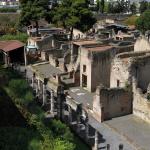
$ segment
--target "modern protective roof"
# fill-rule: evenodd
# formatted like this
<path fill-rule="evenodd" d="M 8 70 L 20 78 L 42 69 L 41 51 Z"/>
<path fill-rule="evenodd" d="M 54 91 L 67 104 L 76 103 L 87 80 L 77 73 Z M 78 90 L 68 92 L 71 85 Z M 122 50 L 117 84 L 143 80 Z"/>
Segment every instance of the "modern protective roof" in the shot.
<path fill-rule="evenodd" d="M 0 50 L 2 50 L 6 52 L 12 51 L 16 49 L 20 48 L 24 46 L 24 43 L 21 42 L 16 40 L 12 40 L 8 41 L 0 41 Z"/>

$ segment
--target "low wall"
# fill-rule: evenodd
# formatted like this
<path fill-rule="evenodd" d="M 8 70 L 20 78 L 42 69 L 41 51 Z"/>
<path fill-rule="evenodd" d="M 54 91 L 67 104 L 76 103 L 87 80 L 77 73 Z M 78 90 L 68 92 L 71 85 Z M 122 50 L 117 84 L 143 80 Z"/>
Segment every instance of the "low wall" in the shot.
<path fill-rule="evenodd" d="M 132 94 L 125 90 L 126 89 L 118 88 L 114 88 L 108 89 L 103 87 L 99 87 L 98 89 L 97 87 L 96 95 L 93 102 L 93 108 L 94 114 L 97 120 L 101 122 L 105 120 L 107 120 L 112 118 L 121 116 L 126 115 L 132 113 Z"/>

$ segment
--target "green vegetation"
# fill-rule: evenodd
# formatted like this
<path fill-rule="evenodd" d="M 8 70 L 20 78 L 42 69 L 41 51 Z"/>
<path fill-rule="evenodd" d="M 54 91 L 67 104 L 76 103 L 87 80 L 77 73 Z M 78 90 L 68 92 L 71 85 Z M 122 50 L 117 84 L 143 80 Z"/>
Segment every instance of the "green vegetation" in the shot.
<path fill-rule="evenodd" d="M 7 34 L 0 37 L 0 40 L 18 40 L 24 43 L 26 43 L 28 38 L 28 35 L 25 33 L 18 33 L 14 35 L 10 34 Z"/>
<path fill-rule="evenodd" d="M 5 68 L 0 67 L 0 74 L 7 79 L 3 85 L 3 89 L 1 89 L 0 90 L 0 116 L 5 115 L 1 119 L 1 121 L 3 128 L 0 128 L 0 149 L 6 150 L 11 149 L 20 150 L 79 150 L 80 145 L 77 145 L 79 142 L 73 135 L 68 127 L 64 124 L 58 120 L 45 120 L 45 114 L 44 112 L 33 97 L 32 91 L 25 80 L 21 76 L 21 75 L 9 68 L 3 69 Z M 81 143 L 80 143 L 84 150 L 88 150 L 88 148 Z M 4 79 L 0 77 L 0 82 Z M 6 92 L 4 92 L 4 88 Z"/>
<path fill-rule="evenodd" d="M 0 8 L 0 12 L 3 13 L 13 12 L 17 12 L 17 9 L 15 8 Z"/>
<path fill-rule="evenodd" d="M 24 33 L 18 31 L 20 27 L 18 25 L 19 15 L 17 14 L 0 14 L 0 33 L 1 37 L 0 35 L 0 40 L 18 40 L 24 43 L 28 42 L 27 41 L 28 36 L 26 35 L 28 34 Z"/>
<path fill-rule="evenodd" d="M 97 11 L 102 12 L 100 13 L 104 13 L 105 5 L 105 0 L 99 0 L 95 1 L 97 2 Z"/>
<path fill-rule="evenodd" d="M 90 29 L 96 21 L 94 17 L 93 16 L 92 12 L 88 9 L 88 4 L 86 0 L 62 0 L 62 2 L 58 7 L 57 6 L 53 12 L 53 22 L 59 26 L 63 26 L 64 28 L 69 30 L 70 32 L 70 40 L 72 40 L 73 30 L 73 28 L 76 28 L 84 32 Z"/>
<path fill-rule="evenodd" d="M 38 33 L 39 23 L 38 23 L 41 18 L 48 19 L 49 19 L 50 13 L 49 15 L 50 10 L 48 6 L 49 1 L 47 0 L 27 0 L 25 1 L 21 1 L 21 14 L 19 19 L 19 23 L 22 27 L 23 25 L 27 26 L 31 24 L 31 22 L 34 22 L 35 23 L 37 35 L 38 35 Z"/>
<path fill-rule="evenodd" d="M 129 8 L 126 1 L 124 0 L 117 0 L 116 2 L 112 2 L 110 1 L 108 5 L 108 13 L 123 13 L 128 11 L 129 9 Z"/>
<path fill-rule="evenodd" d="M 138 29 L 144 33 L 148 30 L 150 30 L 150 10 L 147 10 L 137 19 L 136 24 L 137 29 Z"/>
<path fill-rule="evenodd" d="M 130 11 L 133 13 L 131 14 L 136 14 L 137 10 L 137 6 L 135 2 L 133 2 L 130 6 Z"/>
<path fill-rule="evenodd" d="M 140 9 L 139 7 L 140 13 L 146 12 L 145 11 L 150 9 L 150 3 L 144 0 L 140 2 Z"/>
<path fill-rule="evenodd" d="M 127 81 L 125 83 L 125 91 L 130 92 L 132 91 L 132 87 L 130 83 Z"/>
<path fill-rule="evenodd" d="M 19 15 L 17 14 L 0 14 L 0 33 L 1 35 L 10 34 L 16 34 L 17 30 L 17 26 Z"/>
<path fill-rule="evenodd" d="M 131 16 L 124 21 L 124 24 L 127 25 L 136 25 L 136 22 L 139 17 L 134 15 Z"/>

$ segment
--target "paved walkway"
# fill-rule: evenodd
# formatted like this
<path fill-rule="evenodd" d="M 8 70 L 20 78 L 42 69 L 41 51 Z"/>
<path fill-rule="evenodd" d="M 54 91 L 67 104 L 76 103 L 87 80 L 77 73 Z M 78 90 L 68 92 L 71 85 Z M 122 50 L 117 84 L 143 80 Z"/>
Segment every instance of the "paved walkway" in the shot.
<path fill-rule="evenodd" d="M 118 132 L 124 136 L 125 136 L 126 139 L 132 143 L 133 143 L 133 145 L 137 147 L 138 150 L 150 150 L 150 124 L 149 124 L 145 122 L 141 119 L 137 117 L 134 115 L 128 115 L 126 116 L 115 118 L 109 121 L 106 121 L 105 124 L 109 126 L 111 128 L 117 132 Z"/>
<path fill-rule="evenodd" d="M 108 144 L 110 144 L 110 149 L 112 150 L 116 150 L 120 149 L 118 148 L 119 144 L 123 144 L 124 146 L 124 150 L 135 150 L 137 149 L 133 147 L 133 145 L 128 142 L 128 141 L 115 131 L 107 126 L 107 125 L 104 124 L 106 123 L 100 123 L 93 118 L 94 117 L 89 117 L 89 123 L 93 128 L 97 129 L 102 136 L 103 140 L 103 144 L 102 141 L 99 145 L 99 148 L 102 150 L 106 150 L 105 146 Z"/>

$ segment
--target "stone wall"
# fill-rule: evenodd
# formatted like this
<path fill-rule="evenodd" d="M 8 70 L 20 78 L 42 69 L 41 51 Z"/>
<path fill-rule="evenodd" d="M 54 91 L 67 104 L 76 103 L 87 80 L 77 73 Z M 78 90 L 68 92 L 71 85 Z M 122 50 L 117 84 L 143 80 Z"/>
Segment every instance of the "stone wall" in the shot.
<path fill-rule="evenodd" d="M 145 37 L 139 37 L 135 43 L 134 48 L 135 53 L 137 51 L 150 51 L 150 42 L 147 41 L 149 40 Z"/>
<path fill-rule="evenodd" d="M 133 114 L 134 114 L 144 120 L 150 123 L 150 101 L 148 101 L 148 100 L 141 90 L 141 89 L 138 88 L 136 79 L 134 77 L 133 80 Z"/>
<path fill-rule="evenodd" d="M 125 87 L 127 83 L 128 84 L 131 84 L 130 75 L 130 69 L 131 63 L 130 59 L 121 59 L 117 57 L 112 61 L 111 73 L 110 78 L 110 86 L 111 88 L 116 87 Z"/>
<path fill-rule="evenodd" d="M 91 84 L 92 82 L 91 87 L 92 91 L 95 91 L 97 86 L 101 83 L 102 84 L 107 87 L 110 87 L 110 79 L 111 57 L 112 57 L 111 54 L 112 49 L 110 50 L 98 53 L 94 53 L 91 55 L 93 55 L 91 67 Z"/>
<path fill-rule="evenodd" d="M 52 41 L 53 37 L 51 36 L 47 36 L 49 37 L 44 37 L 41 41 L 37 41 L 37 45 L 38 47 L 41 51 L 44 50 L 51 49 L 52 47 Z"/>
<path fill-rule="evenodd" d="M 30 38 L 28 40 L 28 46 L 34 46 L 38 48 L 38 50 L 42 51 L 43 50 L 51 49 L 52 47 L 52 43 L 53 37 L 52 36 L 48 36 L 46 37 L 34 37 L 36 38 L 32 37 Z"/>
<path fill-rule="evenodd" d="M 94 98 L 93 105 L 93 111 L 94 116 L 98 121 L 103 122 L 105 120 L 111 119 L 112 118 L 121 116 L 126 115 L 132 113 L 132 97 L 131 93 L 130 93 L 124 89 L 120 88 L 110 88 L 112 89 L 105 88 L 101 86 L 99 86 L 96 91 L 96 94 Z"/>
<path fill-rule="evenodd" d="M 138 87 L 141 88 L 143 92 L 146 92 L 147 90 L 148 85 L 150 82 L 150 56 L 146 56 L 145 58 L 141 57 L 140 59 L 136 60 L 135 67 L 136 79 L 137 77 L 138 83 Z"/>
<path fill-rule="evenodd" d="M 113 47 L 108 49 L 104 51 L 88 51 L 86 48 L 86 47 L 81 48 L 81 54 L 80 54 L 82 59 L 80 59 L 80 72 L 81 84 L 80 84 L 82 87 L 82 75 L 88 76 L 87 77 L 87 89 L 92 92 L 94 92 L 99 84 L 102 84 L 107 87 L 110 87 L 110 83 L 112 78 L 110 78 L 111 72 L 111 68 L 112 64 L 111 63 L 114 58 L 118 53 L 127 52 L 133 51 L 133 45 L 129 45 L 131 46 L 125 46 Z M 116 80 L 117 80 L 117 78 L 115 79 L 113 79 L 112 87 L 116 87 L 117 86 L 113 83 L 117 81 L 113 81 Z M 86 66 L 86 72 L 83 71 L 83 66 Z"/>
<path fill-rule="evenodd" d="M 87 88 L 90 92 L 91 90 L 91 81 L 92 83 L 91 78 L 91 61 L 92 60 L 88 59 L 88 51 L 87 50 L 83 51 L 84 50 L 80 51 L 81 53 L 79 57 L 80 57 L 80 85 L 82 88 L 82 79 L 83 81 L 82 76 L 83 74 L 87 76 Z M 84 73 L 83 68 L 84 64 L 86 66 L 86 70 Z"/>
<path fill-rule="evenodd" d="M 138 81 L 138 86 L 144 91 L 146 90 L 150 80 L 150 70 L 149 72 L 150 64 L 150 52 L 125 52 L 127 53 L 118 54 L 112 62 L 111 73 L 111 80 L 110 87 L 116 87 L 118 86 L 117 84 L 119 83 L 119 87 L 124 87 L 128 84 L 132 85 L 131 84 L 132 80 L 132 76 L 135 75 Z"/>

